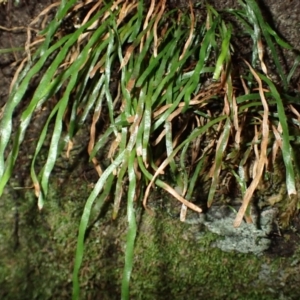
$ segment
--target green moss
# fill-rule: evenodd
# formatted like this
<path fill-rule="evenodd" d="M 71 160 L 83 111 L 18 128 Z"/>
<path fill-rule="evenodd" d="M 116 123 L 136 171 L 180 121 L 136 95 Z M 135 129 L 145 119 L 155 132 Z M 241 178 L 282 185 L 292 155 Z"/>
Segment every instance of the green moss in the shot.
<path fill-rule="evenodd" d="M 147 212 L 138 210 L 137 214 L 141 213 L 134 255 L 134 265 L 130 287 L 131 299 L 200 299 L 274 299 L 280 292 L 285 296 L 297 298 L 299 277 L 299 250 L 293 257 L 272 259 L 265 256 L 257 257 L 249 254 L 227 253 L 209 246 L 217 237 L 211 233 L 206 233 L 199 239 L 197 233 L 203 229 L 197 225 L 185 224 L 160 211 L 151 217 Z M 2 233 L 1 248 L 2 262 L 0 268 L 1 299 L 69 299 L 72 287 L 71 280 L 78 226 L 85 197 L 91 187 L 74 181 L 73 186 L 59 187 L 52 183 L 48 200 L 42 213 L 37 211 L 35 199 L 31 191 L 27 191 L 21 199 L 9 199 L 7 194 L 5 200 L 7 212 L 11 211 L 14 203 L 18 202 L 20 228 L 19 233 L 19 246 L 14 251 L 14 243 L 11 242 L 14 217 L 13 213 L 2 215 L 1 225 L 6 225 Z M 80 273 L 82 299 L 120 299 L 122 274 L 124 265 L 124 251 L 127 229 L 127 220 L 125 208 L 122 206 L 119 218 L 113 222 L 111 218 L 111 204 L 106 202 L 101 216 L 88 231 L 86 237 L 84 261 Z"/>
<path fill-rule="evenodd" d="M 224 299 L 229 297 L 233 299 L 238 296 L 251 296 L 254 290 L 249 288 L 249 282 L 255 281 L 260 268 L 260 259 L 252 255 L 245 255 L 233 253 L 224 253 L 217 249 L 212 249 L 208 246 L 215 238 L 214 234 L 208 233 L 201 239 L 197 241 L 191 239 L 190 226 L 181 223 L 177 220 L 162 219 L 158 217 L 154 218 L 149 216 L 145 216 L 146 222 L 142 231 L 147 230 L 146 234 L 141 235 L 137 240 L 137 245 L 135 254 L 136 259 L 132 282 L 133 287 L 132 292 L 133 298 L 144 299 L 163 299 L 167 296 L 173 299 L 199 299 L 199 297 L 208 297 L 211 299 Z"/>

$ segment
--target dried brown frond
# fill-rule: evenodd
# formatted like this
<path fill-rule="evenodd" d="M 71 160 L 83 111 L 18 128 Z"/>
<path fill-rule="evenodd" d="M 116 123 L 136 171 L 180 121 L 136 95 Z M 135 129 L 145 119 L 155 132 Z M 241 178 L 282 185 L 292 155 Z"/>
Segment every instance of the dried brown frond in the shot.
<path fill-rule="evenodd" d="M 268 119 L 269 109 L 268 104 L 265 97 L 261 80 L 249 63 L 245 61 L 251 72 L 255 78 L 259 86 L 259 92 L 262 103 L 264 110 L 263 118 L 261 126 L 262 132 L 262 141 L 260 146 L 260 150 L 258 163 L 256 173 L 250 185 L 247 189 L 243 198 L 242 206 L 240 208 L 234 222 L 234 227 L 239 227 L 251 200 L 252 196 L 258 185 L 262 177 L 264 168 L 267 162 L 267 152 L 269 132 L 269 128 Z"/>

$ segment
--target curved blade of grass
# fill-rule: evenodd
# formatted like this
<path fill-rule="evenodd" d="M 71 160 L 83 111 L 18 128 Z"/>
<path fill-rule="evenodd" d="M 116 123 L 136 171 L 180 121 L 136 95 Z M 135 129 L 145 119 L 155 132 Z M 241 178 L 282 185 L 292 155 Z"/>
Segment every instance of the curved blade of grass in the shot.
<path fill-rule="evenodd" d="M 225 123 L 224 128 L 224 129 L 218 141 L 216 151 L 215 157 L 214 168 L 211 186 L 209 192 L 207 203 L 207 206 L 210 207 L 213 201 L 213 200 L 218 182 L 219 178 L 220 171 L 221 171 L 223 155 L 224 155 L 228 142 L 230 130 L 231 128 L 231 122 L 229 118 L 228 117 Z"/>
<path fill-rule="evenodd" d="M 266 29 L 270 35 L 272 35 L 275 39 L 278 45 L 279 45 L 284 48 L 291 50 L 294 48 L 291 45 L 285 41 L 271 28 L 269 24 L 265 22 L 264 24 Z"/>
<path fill-rule="evenodd" d="M 113 128 L 111 127 L 109 127 L 97 142 L 94 146 L 92 152 L 90 154 L 90 159 L 94 158 L 97 153 L 107 142 L 109 138 L 112 134 L 113 132 Z"/>
<path fill-rule="evenodd" d="M 187 189 L 186 199 L 189 200 L 193 197 L 192 196 L 196 183 L 199 178 L 199 175 L 201 171 L 201 169 L 206 158 L 204 155 L 198 162 L 193 174 L 190 178 L 189 180 L 188 191 Z"/>
<path fill-rule="evenodd" d="M 126 241 L 125 256 L 125 264 L 123 272 L 122 286 L 121 291 L 121 299 L 129 299 L 129 286 L 131 274 L 133 266 L 134 246 L 135 239 L 137 230 L 136 219 L 135 213 L 134 204 L 136 189 L 136 177 L 134 168 L 134 164 L 136 157 L 136 150 L 130 151 L 129 149 L 126 160 L 128 160 L 128 169 L 129 183 L 127 199 L 127 209 L 128 229 Z"/>
<path fill-rule="evenodd" d="M 247 32 L 251 37 L 253 41 L 252 54 L 252 58 L 251 62 L 253 66 L 256 66 L 258 59 L 258 42 L 261 38 L 261 31 L 256 17 L 252 10 L 243 2 L 239 0 L 239 2 L 242 6 L 245 9 L 242 11 L 237 15 L 236 16 L 240 15 L 241 17 L 239 19 L 245 27 L 245 28 Z M 253 27 L 252 29 L 251 26 L 248 25 L 248 21 Z"/>
<path fill-rule="evenodd" d="M 144 105 L 143 117 L 142 118 L 138 131 L 136 143 L 136 151 L 138 156 L 142 156 L 143 158 L 144 164 L 148 166 L 148 144 L 150 135 L 151 125 L 151 96 L 152 91 L 148 91 L 148 84 L 145 84 L 141 90 L 140 89 L 139 97 L 139 101 L 143 101 Z"/>
<path fill-rule="evenodd" d="M 122 200 L 124 183 L 125 179 L 124 178 L 128 169 L 128 160 L 125 159 L 122 164 L 119 170 L 118 169 L 117 180 L 115 190 L 115 194 L 113 208 L 112 218 L 116 220 L 118 213 L 121 201 Z M 127 128 L 122 128 L 122 133 L 121 140 L 119 146 L 119 152 L 125 151 L 127 139 L 127 135 L 128 131 Z"/>
<path fill-rule="evenodd" d="M 123 99 L 123 103 L 125 103 L 124 112 L 125 119 L 130 117 L 132 112 L 131 113 L 132 98 L 130 93 L 128 89 L 127 90 L 127 85 L 131 77 L 130 71 L 129 73 L 127 70 L 127 66 L 123 66 L 121 70 L 121 80 L 120 78 L 121 84 L 121 88 Z M 118 48 L 118 52 L 119 60 L 122 61 L 123 61 L 122 49 L 120 45 Z"/>
<path fill-rule="evenodd" d="M 136 22 L 137 16 L 138 15 L 133 15 L 133 17 L 127 22 L 126 22 L 124 26 L 117 28 L 117 24 L 111 25 L 114 29 L 116 34 L 118 34 L 119 38 L 120 39 L 118 39 L 121 45 L 124 45 L 128 43 L 132 43 L 136 46 L 138 43 L 138 37 L 137 37 L 132 41 L 132 37 L 135 33 L 134 26 L 133 24 L 135 20 Z"/>
<path fill-rule="evenodd" d="M 190 143 L 186 143 L 185 146 L 184 146 L 180 156 L 180 169 L 179 176 L 177 176 L 177 186 L 181 187 L 182 195 L 186 195 L 186 190 L 187 192 L 189 178 L 188 173 L 190 170 L 191 166 L 188 167 L 186 164 L 187 160 L 187 156 L 188 156 L 187 152 L 189 149 L 189 147 Z M 188 197 L 187 200 L 190 200 Z"/>
<path fill-rule="evenodd" d="M 249 24 L 248 22 L 247 15 L 245 12 L 245 10 L 225 9 L 225 11 L 229 11 L 228 12 L 233 14 L 241 23 L 243 26 L 243 30 L 251 36 L 254 34 L 253 29 Z M 245 4 L 240 1 L 237 2 L 242 3 L 243 6 Z"/>
<path fill-rule="evenodd" d="M 206 2 L 207 12 L 208 10 L 208 15 L 210 23 L 212 22 L 213 18 L 213 16 L 218 17 L 219 17 L 219 16 L 218 12 L 214 9 L 214 7 L 210 5 L 207 3 Z"/>
<path fill-rule="evenodd" d="M 43 128 L 39 138 L 31 164 L 31 171 L 30 171 L 34 186 L 35 190 L 35 194 L 38 198 L 40 194 L 41 193 L 40 184 L 34 169 L 36 160 L 39 153 L 42 147 L 48 131 L 48 127 L 50 122 L 56 113 L 59 108 L 59 104 L 56 104 L 56 105 L 52 110 Z"/>
<path fill-rule="evenodd" d="M 135 23 L 132 27 L 133 29 L 131 34 L 128 40 L 128 42 L 134 42 L 136 39 L 139 33 L 143 20 L 144 2 L 145 1 L 138 1 L 137 14 L 136 12 L 137 19 Z"/>
<path fill-rule="evenodd" d="M 90 83 L 92 75 L 91 75 L 94 70 L 95 66 L 99 60 L 99 56 L 101 55 L 104 48 L 106 48 L 109 41 L 107 40 L 102 41 L 100 45 L 95 45 L 96 49 L 91 52 L 92 60 L 91 58 L 91 63 L 87 62 L 89 69 L 87 72 L 85 67 L 82 71 L 82 75 L 83 79 L 81 79 L 81 74 L 79 77 L 80 82 L 81 82 L 79 91 L 75 95 L 76 100 L 80 101 L 80 107 L 82 107 L 83 111 L 80 117 L 76 121 L 78 124 L 78 126 L 82 125 L 91 109 L 96 99 L 95 99 L 99 94 L 99 89 L 100 91 L 105 80 L 105 76 L 101 73 L 100 78 L 93 78 L 93 83 L 88 86 L 88 82 Z M 77 109 L 74 107 L 71 118 L 70 123 L 71 123 L 77 113 Z M 102 92 L 100 97 L 104 95 Z"/>
<path fill-rule="evenodd" d="M 88 97 L 87 101 L 82 100 L 79 105 L 80 108 L 84 108 L 82 113 L 76 121 L 77 124 L 78 122 L 78 126 L 82 125 L 85 121 L 89 113 L 93 107 L 95 103 L 95 101 L 102 101 L 102 100 L 104 96 L 105 92 L 103 88 L 105 78 L 103 74 L 101 74 L 100 78 L 96 78 L 95 81 L 95 85 L 91 85 L 91 89 L 87 90 L 83 88 L 83 91 L 87 92 Z M 77 96 L 76 94 L 76 99 L 80 98 L 80 94 Z M 74 107 L 74 114 L 77 114 L 77 112 Z"/>
<path fill-rule="evenodd" d="M 295 71 L 299 65 L 300 61 L 300 55 L 298 55 L 295 60 L 293 65 L 287 77 L 287 83 L 289 84 L 293 76 Z"/>
<path fill-rule="evenodd" d="M 144 127 L 142 145 L 142 155 L 144 162 L 147 162 L 148 160 L 148 151 L 150 135 L 152 127 L 152 105 L 151 98 L 147 95 L 145 103 L 144 118 Z M 152 93 L 151 89 L 150 92 L 151 93 Z"/>
<path fill-rule="evenodd" d="M 98 78 L 94 80 L 94 84 L 91 84 L 90 88 L 87 89 L 83 88 L 88 95 L 88 100 L 86 101 L 82 100 L 80 94 L 76 94 L 74 97 L 74 102 L 72 106 L 71 113 L 69 121 L 69 126 L 68 130 L 69 136 L 72 139 L 79 127 L 82 126 L 92 108 L 94 107 L 94 114 L 96 110 L 101 111 L 104 95 L 105 93 L 103 87 L 105 77 L 101 75 L 99 80 Z M 78 111 L 80 111 L 82 106 L 83 110 L 82 114 L 78 117 Z"/>
<path fill-rule="evenodd" d="M 41 210 L 44 204 L 44 197 L 47 195 L 48 189 L 49 178 L 57 158 L 59 141 L 60 141 L 62 130 L 62 126 L 63 118 L 69 100 L 70 94 L 76 83 L 78 74 L 75 72 L 71 78 L 66 90 L 62 98 L 59 102 L 58 106 L 58 110 L 52 136 L 48 154 L 46 162 L 41 174 L 41 183 L 42 191 L 39 195 L 38 202 L 38 208 Z"/>
<path fill-rule="evenodd" d="M 111 192 L 114 186 L 113 184 L 115 179 L 115 177 L 113 173 L 111 173 L 108 177 L 104 186 L 103 190 L 101 194 L 97 196 L 92 207 L 91 212 L 89 219 L 90 220 L 90 224 L 94 224 L 94 223 L 99 216 L 101 212 L 101 209 L 107 198 L 108 198 L 111 196 Z"/>
<path fill-rule="evenodd" d="M 243 198 L 244 196 L 244 195 L 247 189 L 246 179 L 245 177 L 245 173 L 243 171 L 238 173 L 233 170 L 231 171 L 237 181 L 238 185 L 239 184 L 242 194 Z M 239 168 L 239 170 L 243 170 L 243 168 Z"/>
<path fill-rule="evenodd" d="M 285 75 L 283 70 L 282 65 L 279 60 L 278 54 L 269 32 L 270 26 L 267 26 L 267 24 L 262 14 L 256 1 L 254 0 L 245 0 L 246 4 L 244 7 L 247 11 L 247 16 L 250 15 L 248 16 L 254 15 L 257 21 L 256 27 L 257 26 L 259 26 L 262 33 L 271 52 L 272 56 L 280 77 L 283 83 L 284 88 L 286 91 L 287 87 L 287 79 Z M 254 20 L 253 17 L 252 20 Z"/>
<path fill-rule="evenodd" d="M 238 174 L 241 178 L 245 178 L 246 177 L 243 166 L 245 166 L 246 163 L 249 158 L 249 157 L 251 153 L 252 149 L 251 144 L 244 153 L 241 160 L 240 159 L 239 168 L 239 174 Z"/>
<path fill-rule="evenodd" d="M 289 141 L 289 131 L 287 122 L 287 118 L 285 112 L 284 105 L 282 101 L 281 97 L 272 81 L 268 78 L 262 74 L 258 74 L 261 79 L 267 83 L 270 90 L 272 94 L 276 101 L 279 120 L 282 128 L 282 155 L 286 169 L 286 181 L 287 189 L 289 196 L 296 194 L 295 177 L 294 169 L 293 164 L 293 151 Z"/>
<path fill-rule="evenodd" d="M 109 32 L 109 41 L 107 49 L 105 64 L 105 83 L 104 90 L 105 88 L 106 101 L 108 108 L 110 120 L 111 127 L 115 127 L 114 112 L 114 111 L 110 89 L 110 84 L 111 66 L 113 61 L 113 57 L 112 53 L 114 46 L 115 39 L 114 38 L 114 31 L 110 29 Z M 116 135 L 116 130 L 115 133 Z"/>
<path fill-rule="evenodd" d="M 167 156 L 169 156 L 173 151 L 174 150 L 173 145 L 172 125 L 172 123 L 168 121 L 167 120 L 164 124 L 165 132 L 165 143 Z M 173 178 L 174 181 L 176 179 L 177 167 L 174 159 L 171 159 L 169 163 L 171 174 L 170 174 Z"/>
<path fill-rule="evenodd" d="M 23 51 L 26 49 L 22 47 L 17 47 L 19 48 L 12 48 L 4 49 L 0 49 L 0 54 L 9 53 L 19 51 Z"/>
<path fill-rule="evenodd" d="M 215 34 L 216 28 L 220 21 L 220 17 L 218 15 L 215 19 L 214 17 L 212 24 L 210 24 L 210 27 L 205 34 L 205 35 L 203 38 L 200 49 L 199 58 L 199 64 L 200 66 L 204 66 L 204 64 L 207 60 L 210 54 L 212 46 L 214 48 L 215 43 L 216 45 Z"/>
<path fill-rule="evenodd" d="M 223 68 L 224 63 L 227 63 L 229 54 L 230 52 L 230 44 L 231 34 L 232 30 L 230 24 L 228 28 L 226 28 L 225 24 L 222 20 L 222 30 L 221 34 L 222 40 L 221 52 L 217 60 L 214 75 L 213 73 L 213 78 L 214 80 L 218 80 L 220 76 L 221 72 Z"/>
<path fill-rule="evenodd" d="M 94 110 L 93 114 L 92 123 L 90 126 L 90 133 L 88 146 L 88 150 L 89 156 L 95 145 L 96 131 L 97 133 L 96 125 L 100 117 L 102 110 L 102 104 L 104 96 L 104 91 L 103 88 L 97 100 L 95 96 L 94 98 L 96 102 L 94 105 Z M 97 172 L 99 176 L 102 174 L 102 169 L 96 157 L 91 158 L 91 159 Z M 70 133 L 70 128 L 69 131 Z"/>
<path fill-rule="evenodd" d="M 134 147 L 136 143 L 137 136 L 139 131 L 139 127 L 141 123 L 143 116 L 145 103 L 144 100 L 145 100 L 144 98 L 140 98 L 137 105 L 136 112 L 134 117 L 134 121 L 130 128 L 130 131 L 131 135 L 130 135 L 127 147 L 128 150 L 132 150 Z"/>
<path fill-rule="evenodd" d="M 132 71 L 132 77 L 135 81 L 140 75 L 141 69 L 143 66 L 145 62 L 142 61 L 147 59 L 144 57 L 149 53 L 151 44 L 153 41 L 153 33 L 151 32 L 146 41 L 142 50 L 139 54 L 136 59 L 136 62 Z M 140 38 L 139 37 L 140 41 L 143 35 L 140 35 L 142 36 Z"/>
<path fill-rule="evenodd" d="M 117 157 L 108 167 L 103 173 L 96 184 L 93 190 L 89 196 L 86 202 L 79 226 L 79 231 L 77 241 L 76 253 L 74 266 L 73 273 L 73 285 L 72 300 L 80 300 L 80 293 L 79 280 L 78 276 L 82 261 L 84 249 L 84 238 L 90 216 L 91 210 L 94 202 L 97 197 L 107 182 L 108 178 L 113 172 L 122 162 L 124 159 L 125 154 L 125 150 L 120 153 Z"/>
<path fill-rule="evenodd" d="M 240 104 L 247 101 L 252 100 L 256 100 L 260 99 L 260 97 L 258 93 L 251 93 L 243 95 L 237 97 L 236 100 L 238 104 Z M 266 94 L 267 96 L 267 93 Z"/>
<path fill-rule="evenodd" d="M 125 160 L 122 165 L 117 175 L 118 178 L 116 184 L 115 190 L 115 194 L 113 208 L 112 219 L 114 220 L 117 218 L 119 209 L 123 194 L 123 189 L 125 180 L 124 177 L 126 174 L 128 167 L 128 161 Z"/>

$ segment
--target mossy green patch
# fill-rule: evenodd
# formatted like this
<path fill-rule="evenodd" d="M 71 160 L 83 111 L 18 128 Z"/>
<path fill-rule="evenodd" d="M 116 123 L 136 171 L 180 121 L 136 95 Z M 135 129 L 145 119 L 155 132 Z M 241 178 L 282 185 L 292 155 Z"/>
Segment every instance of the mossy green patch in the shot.
<path fill-rule="evenodd" d="M 299 250 L 290 258 L 274 258 L 236 253 L 228 253 L 209 247 L 219 236 L 208 232 L 198 238 L 199 232 L 205 230 L 199 225 L 190 225 L 183 223 L 161 211 L 152 216 L 144 211 L 137 210 L 139 225 L 134 254 L 132 278 L 130 285 L 130 299 L 200 299 L 273 299 L 280 292 L 285 296 L 297 297 L 299 277 Z M 90 188 L 88 184 L 79 185 L 74 179 L 74 185 L 69 185 L 67 193 L 56 185 L 50 185 L 50 196 L 42 213 L 37 211 L 35 198 L 32 192 L 18 193 L 19 199 L 12 199 L 10 193 L 1 198 L 6 205 L 6 212 L 14 211 L 14 203 L 19 203 L 19 245 L 16 247 L 12 240 L 13 227 L 15 215 L 11 213 L 2 214 L 1 259 L 0 281 L 1 287 L 1 299 L 70 299 L 72 272 L 78 225 L 86 194 Z M 125 207 L 121 207 L 119 219 L 112 220 L 112 205 L 107 202 L 103 207 L 101 215 L 88 230 L 85 240 L 85 255 L 80 275 L 82 299 L 120 299 L 127 229 L 127 223 Z"/>

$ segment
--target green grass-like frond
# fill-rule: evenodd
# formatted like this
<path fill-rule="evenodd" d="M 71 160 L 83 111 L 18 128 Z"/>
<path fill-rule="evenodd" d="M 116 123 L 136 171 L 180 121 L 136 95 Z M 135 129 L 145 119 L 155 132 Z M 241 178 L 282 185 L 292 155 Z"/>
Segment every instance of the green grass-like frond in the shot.
<path fill-rule="evenodd" d="M 257 165 L 257 170 L 267 170 L 269 161 L 274 163 L 274 157 L 279 156 L 283 157 L 286 170 L 287 191 L 290 196 L 296 193 L 293 148 L 289 129 L 300 126 L 292 107 L 296 100 L 287 93 L 290 80 L 298 61 L 290 74 L 286 75 L 281 66 L 277 47 L 291 48 L 265 21 L 255 0 L 240 1 L 242 10 L 228 10 L 244 28 L 244 34 L 253 41 L 251 66 L 236 56 L 233 44 L 235 29 L 210 5 L 206 6 L 206 23 L 197 22 L 193 7 L 184 12 L 168 9 L 164 0 L 148 8 L 143 1 L 96 2 L 76 5 L 77 1 L 62 1 L 53 21 L 40 33 L 45 41 L 36 49 L 17 79 L 1 119 L 0 162 L 0 196 L 12 174 L 21 145 L 35 113 L 50 102 L 53 108 L 41 130 L 32 159 L 30 171 L 40 210 L 45 204 L 50 176 L 56 161 L 63 151 L 72 151 L 74 137 L 84 124 L 88 122 L 90 129 L 90 139 L 87 150 L 99 176 L 97 183 L 86 201 L 79 228 L 73 277 L 73 299 L 80 299 L 79 273 L 84 253 L 84 238 L 95 207 L 100 210 L 107 197 L 113 199 L 113 218 L 117 218 L 122 199 L 127 198 L 128 233 L 126 241 L 125 262 L 122 286 L 122 299 L 129 299 L 129 284 L 133 263 L 134 243 L 137 232 L 136 209 L 141 202 L 150 211 L 147 203 L 150 190 L 153 184 L 163 189 L 181 202 L 183 206 L 201 212 L 201 207 L 191 202 L 200 178 L 210 182 L 207 203 L 208 208 L 214 203 L 223 172 L 235 179 L 241 191 L 245 209 L 239 217 L 251 220 L 247 213 L 248 203 L 262 176 L 261 172 L 255 172 L 249 177 L 244 170 L 254 161 Z M 12 124 L 13 114 L 24 98 L 28 86 L 39 73 L 42 75 L 33 95 L 22 112 L 17 130 L 14 134 Z M 264 46 L 270 49 L 286 96 L 280 94 L 275 84 L 269 79 L 263 54 Z M 85 17 L 69 32 L 64 26 L 64 22 L 81 11 Z M 47 158 L 44 162 L 40 156 L 47 135 L 51 135 Z M 99 153 L 107 152 L 108 165 L 99 161 Z M 41 169 L 36 162 L 44 163 Z"/>

